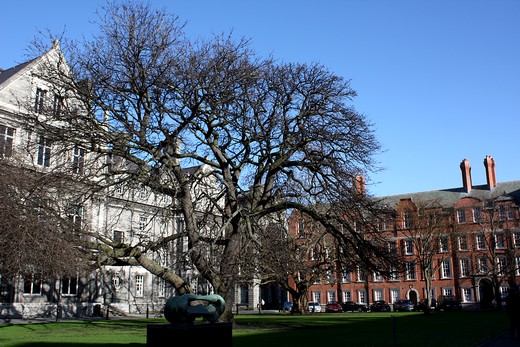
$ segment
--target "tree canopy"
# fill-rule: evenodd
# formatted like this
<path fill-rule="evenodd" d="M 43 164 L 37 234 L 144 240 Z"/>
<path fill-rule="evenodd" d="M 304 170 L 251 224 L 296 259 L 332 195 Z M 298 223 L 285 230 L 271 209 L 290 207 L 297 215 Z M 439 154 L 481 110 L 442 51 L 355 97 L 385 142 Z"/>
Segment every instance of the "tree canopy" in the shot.
<path fill-rule="evenodd" d="M 269 239 L 255 235 L 255 229 L 294 211 L 304 213 L 322 225 L 325 231 L 336 238 L 345 253 L 377 266 L 375 260 L 384 258 L 385 253 L 380 245 L 361 236 L 353 223 L 373 209 L 371 200 L 354 186 L 355 178 L 377 168 L 372 158 L 380 149 L 370 122 L 352 106 L 356 94 L 348 80 L 335 74 L 320 64 L 283 63 L 256 55 L 249 41 L 222 34 L 203 41 L 191 41 L 184 34 L 184 24 L 175 16 L 138 1 L 120 2 L 107 2 L 97 22 L 100 31 L 92 38 L 62 45 L 68 69 L 56 69 L 55 64 L 42 69 L 42 76 L 54 83 L 57 91 L 75 102 L 65 102 L 60 114 L 49 113 L 42 124 L 41 117 L 32 119 L 56 142 L 79 144 L 95 155 L 98 163 L 105 154 L 125 165 L 104 162 L 110 169 L 100 168 L 88 171 L 98 187 L 104 188 L 125 182 L 139 183 L 172 198 L 171 209 L 180 210 L 184 218 L 190 259 L 200 272 L 225 299 L 229 314 L 234 302 L 234 287 L 244 258 L 241 252 Z M 184 281 L 146 256 L 146 250 L 165 245 L 174 238 L 152 241 L 131 253 L 135 261 L 155 274 L 172 282 L 180 293 L 187 290 Z M 107 259 L 117 257 L 116 245 L 105 241 Z M 196 176 L 187 167 L 203 167 Z"/>

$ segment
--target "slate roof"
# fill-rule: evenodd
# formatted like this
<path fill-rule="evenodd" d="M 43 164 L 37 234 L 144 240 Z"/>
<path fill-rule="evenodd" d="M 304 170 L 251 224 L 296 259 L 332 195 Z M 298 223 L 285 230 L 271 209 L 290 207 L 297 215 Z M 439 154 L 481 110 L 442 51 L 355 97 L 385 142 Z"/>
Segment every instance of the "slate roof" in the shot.
<path fill-rule="evenodd" d="M 28 61 L 20 64 L 8 69 L 0 71 L 0 88 L 4 82 L 5 82 L 22 70 L 37 58 Z"/>
<path fill-rule="evenodd" d="M 473 186 L 468 194 L 463 188 L 455 188 L 422 192 L 395 195 L 382 197 L 378 198 L 382 204 L 392 208 L 397 205 L 401 199 L 405 199 L 410 198 L 414 201 L 434 201 L 445 208 L 453 207 L 456 202 L 461 199 L 467 197 L 478 199 L 482 201 L 490 199 L 513 199 L 520 207 L 520 180 L 514 181 L 497 183 L 493 189 L 489 190 L 487 184 L 481 185 Z"/>

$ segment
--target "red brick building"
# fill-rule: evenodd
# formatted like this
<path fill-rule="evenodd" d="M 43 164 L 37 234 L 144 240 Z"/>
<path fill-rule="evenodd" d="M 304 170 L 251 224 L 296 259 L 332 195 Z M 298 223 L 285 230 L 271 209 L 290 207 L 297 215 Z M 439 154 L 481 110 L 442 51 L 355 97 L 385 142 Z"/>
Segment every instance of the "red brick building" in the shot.
<path fill-rule="evenodd" d="M 308 294 L 308 301 L 316 301 L 323 305 L 330 301 L 351 301 L 368 304 L 380 299 L 392 303 L 399 299 L 409 299 L 416 303 L 426 298 L 425 268 L 431 273 L 431 298 L 437 298 L 441 295 L 456 295 L 461 301 L 464 309 L 491 308 L 507 295 L 511 283 L 520 284 L 520 181 L 496 182 L 495 160 L 487 155 L 484 161 L 487 184 L 472 186 L 470 161 L 464 159 L 461 163 L 462 187 L 457 188 L 381 197 L 381 204 L 392 211 L 392 218 L 380 224 L 380 231 L 388 240 L 389 249 L 402 255 L 404 271 L 400 271 L 391 276 L 382 276 L 376 273 L 366 273 L 361 268 L 336 274 L 337 281 L 320 280 L 312 285 Z M 436 226 L 431 217 L 421 225 L 419 218 L 426 211 L 437 211 L 435 215 L 443 217 Z M 431 263 L 421 266 L 420 258 L 432 254 Z M 294 224 L 299 222 L 293 218 L 289 222 L 290 230 L 295 230 Z"/>

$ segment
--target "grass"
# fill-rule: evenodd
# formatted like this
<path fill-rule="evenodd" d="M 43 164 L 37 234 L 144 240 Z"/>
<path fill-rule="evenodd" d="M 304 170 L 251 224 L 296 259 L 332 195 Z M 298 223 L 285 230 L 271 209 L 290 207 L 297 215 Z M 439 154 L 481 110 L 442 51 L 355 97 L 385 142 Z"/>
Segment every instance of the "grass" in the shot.
<path fill-rule="evenodd" d="M 403 347 L 424 346 L 476 346 L 505 330 L 509 324 L 505 312 L 436 312 L 428 316 L 420 313 L 322 313 L 305 316 L 292 316 L 288 314 L 245 314 L 236 316 L 237 326 L 233 330 L 233 347 L 319 346 L 327 345 L 368 347 L 373 346 Z M 24 347 L 47 346 L 65 347 L 76 346 L 88 347 L 93 346 L 146 346 L 146 324 L 165 323 L 165 319 L 139 319 L 113 320 L 69 321 L 46 323 L 14 324 L 0 324 L 0 347 Z"/>

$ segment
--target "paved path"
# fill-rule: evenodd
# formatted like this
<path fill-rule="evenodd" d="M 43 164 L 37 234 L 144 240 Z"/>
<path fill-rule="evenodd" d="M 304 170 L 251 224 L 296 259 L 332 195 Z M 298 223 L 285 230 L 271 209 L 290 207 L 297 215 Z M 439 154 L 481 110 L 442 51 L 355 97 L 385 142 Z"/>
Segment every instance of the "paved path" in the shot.
<path fill-rule="evenodd" d="M 496 337 L 487 341 L 477 347 L 520 347 L 520 339 L 514 339 L 510 338 L 508 329 Z"/>

